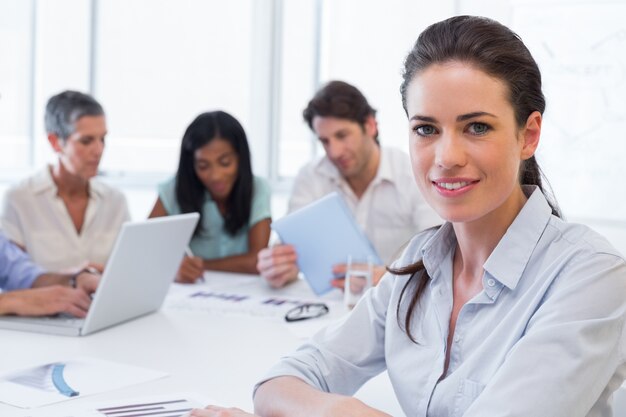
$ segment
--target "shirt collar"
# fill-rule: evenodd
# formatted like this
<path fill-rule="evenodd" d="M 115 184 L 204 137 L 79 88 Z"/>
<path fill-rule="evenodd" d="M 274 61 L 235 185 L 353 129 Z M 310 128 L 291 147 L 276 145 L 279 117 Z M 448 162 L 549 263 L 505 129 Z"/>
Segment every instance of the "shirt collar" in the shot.
<path fill-rule="evenodd" d="M 429 276 L 432 278 L 436 276 L 436 272 L 446 259 L 451 249 L 455 247 L 456 243 L 456 237 L 451 223 L 445 221 L 426 242 L 423 246 L 421 252 L 421 258 L 427 271 Z"/>
<path fill-rule="evenodd" d="M 394 183 L 395 181 L 395 177 L 393 174 L 394 169 L 393 164 L 391 158 L 391 153 L 380 147 L 380 160 L 378 169 L 375 181 L 381 181 L 385 180 Z"/>
<path fill-rule="evenodd" d="M 45 168 L 34 175 L 32 179 L 32 188 L 34 193 L 37 194 L 43 193 L 49 191 L 56 195 L 58 192 L 58 188 L 52 177 L 50 165 L 45 167 Z M 89 182 L 89 190 L 90 198 L 101 198 L 105 191 L 104 185 L 92 179 Z"/>
<path fill-rule="evenodd" d="M 390 156 L 391 155 L 380 146 L 380 157 L 379 166 L 376 175 L 372 181 L 372 185 L 384 180 L 394 183 L 394 177 L 393 173 L 393 165 Z M 330 179 L 336 183 L 343 183 L 347 181 L 343 178 L 339 171 L 326 155 L 316 163 L 315 168 L 316 173 Z"/>
<path fill-rule="evenodd" d="M 504 285 L 511 289 L 516 287 L 529 260 L 551 217 L 552 210 L 541 190 L 534 186 L 523 186 L 523 190 L 529 198 L 522 209 L 483 266 L 488 273 Z M 421 258 L 431 278 L 437 275 L 436 271 L 444 262 L 456 244 L 456 237 L 451 223 L 446 222 L 430 237 L 422 247 Z M 413 261 L 420 259 L 418 255 Z"/>
<path fill-rule="evenodd" d="M 528 196 L 528 200 L 492 253 L 484 264 L 484 269 L 495 278 L 510 289 L 515 289 L 528 263 L 530 258 L 551 218 L 552 210 L 541 190 L 536 186 L 523 186 L 524 193 Z"/>
<path fill-rule="evenodd" d="M 315 170 L 316 174 L 317 174 L 330 179 L 334 181 L 334 182 L 338 182 L 342 181 L 342 176 L 334 165 L 327 156 L 323 156 L 325 157 L 320 158 L 315 165 Z"/>

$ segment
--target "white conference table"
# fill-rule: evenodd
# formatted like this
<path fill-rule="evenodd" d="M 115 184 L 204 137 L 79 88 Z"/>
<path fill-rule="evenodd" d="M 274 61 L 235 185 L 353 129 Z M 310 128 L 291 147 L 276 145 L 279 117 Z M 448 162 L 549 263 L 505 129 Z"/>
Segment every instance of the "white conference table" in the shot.
<path fill-rule="evenodd" d="M 80 338 L 4 330 L 0 330 L 0 373 L 29 367 L 39 364 L 80 357 L 89 357 L 140 366 L 169 373 L 167 377 L 105 393 L 77 398 L 43 407 L 26 410 L 0 403 L 0 417 L 77 416 L 76 411 L 90 408 L 85 404 L 127 401 L 148 396 L 165 396 L 177 393 L 195 393 L 225 406 L 235 406 L 252 411 L 252 387 L 281 356 L 295 349 L 304 340 L 302 336 L 346 313 L 332 307 L 341 301 L 341 296 L 337 291 L 322 298 L 331 306 L 331 316 L 316 323 L 310 320 L 311 328 L 304 327 L 294 333 L 281 317 L 259 318 L 247 313 L 205 311 L 178 309 L 175 303 L 168 302 L 156 313 Z M 310 299 L 315 297 L 302 280 L 281 290 L 269 289 L 258 276 L 217 273 L 208 273 L 204 284 L 182 287 L 183 291 L 208 289 L 249 294 L 256 296 L 283 297 Z M 361 400 L 394 416 L 403 416 L 385 372 L 369 382 L 356 394 Z M 626 417 L 626 390 L 623 386 L 615 395 L 615 417 Z M 172 297 L 181 292 L 181 286 L 173 286 Z"/>
<path fill-rule="evenodd" d="M 89 357 L 150 368 L 169 373 L 167 377 L 105 393 L 77 398 L 47 406 L 25 410 L 0 403 L 0 416 L 73 416 L 72 411 L 83 409 L 90 403 L 124 401 L 148 396 L 190 392 L 215 400 L 219 405 L 240 407 L 248 411 L 252 411 L 252 388 L 269 368 L 283 355 L 295 349 L 303 342 L 302 334 L 313 331 L 305 326 L 298 332 L 291 331 L 281 317 L 253 317 L 250 313 L 215 312 L 181 309 L 167 302 L 160 311 L 83 337 L 70 337 L 4 330 L 0 330 L 0 373 L 29 367 L 40 364 L 79 357 Z M 315 298 L 303 280 L 280 290 L 271 289 L 257 276 L 218 273 L 208 273 L 204 284 L 193 285 L 193 290 L 214 289 L 237 291 L 259 296 L 293 297 L 310 299 Z M 362 400 L 395 416 L 403 415 L 385 373 L 369 382 L 356 394 Z M 331 308 L 331 313 L 327 319 L 311 319 L 310 324 L 315 327 L 345 314 L 345 310 Z M 331 305 L 340 303 L 341 295 L 338 291 L 323 297 Z M 178 294 L 182 288 L 175 284 L 170 293 Z M 320 321 L 315 325 L 312 320 Z"/>

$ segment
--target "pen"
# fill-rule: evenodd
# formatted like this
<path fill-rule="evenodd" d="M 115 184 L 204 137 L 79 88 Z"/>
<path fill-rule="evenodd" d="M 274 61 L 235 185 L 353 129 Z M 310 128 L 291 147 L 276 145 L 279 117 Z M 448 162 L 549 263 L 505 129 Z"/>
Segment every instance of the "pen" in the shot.
<path fill-rule="evenodd" d="M 188 245 L 185 249 L 185 255 L 188 257 L 195 257 L 195 256 L 191 250 L 189 246 Z M 198 279 L 199 281 L 204 282 L 204 276 L 200 276 Z"/>

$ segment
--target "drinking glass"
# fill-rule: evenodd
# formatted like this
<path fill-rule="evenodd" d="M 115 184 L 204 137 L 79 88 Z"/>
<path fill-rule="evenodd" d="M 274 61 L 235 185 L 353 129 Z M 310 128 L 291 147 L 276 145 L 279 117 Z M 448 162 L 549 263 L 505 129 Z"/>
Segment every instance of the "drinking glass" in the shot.
<path fill-rule="evenodd" d="M 372 286 L 373 266 L 372 260 L 370 257 L 360 258 L 356 258 L 352 256 L 348 256 L 346 267 L 344 294 L 344 303 L 348 308 L 352 309 L 367 290 Z"/>

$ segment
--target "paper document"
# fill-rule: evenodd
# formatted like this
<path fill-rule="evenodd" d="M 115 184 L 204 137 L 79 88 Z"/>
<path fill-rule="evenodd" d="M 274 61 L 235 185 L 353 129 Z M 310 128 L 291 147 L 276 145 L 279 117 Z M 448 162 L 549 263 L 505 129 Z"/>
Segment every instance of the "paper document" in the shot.
<path fill-rule="evenodd" d="M 331 268 L 336 264 L 345 264 L 349 255 L 356 259 L 364 259 L 368 257 L 376 264 L 383 264 L 374 248 L 357 224 L 352 214 L 340 195 L 332 193 L 315 202 L 291 213 L 284 217 L 273 222 L 271 226 L 277 233 L 283 242 L 294 246 L 298 256 L 298 265 L 312 289 L 318 295 L 324 294 L 332 289 L 330 282 L 333 277 Z"/>
<path fill-rule="evenodd" d="M 89 358 L 79 358 L 70 360 L 48 363 L 4 374 L 0 378 L 0 402 L 24 408 L 31 408 L 116 389 L 164 377 L 166 373 L 124 364 Z"/>
<path fill-rule="evenodd" d="M 234 289 L 224 290 L 188 286 L 188 288 L 179 289 L 173 294 L 168 295 L 165 304 L 166 309 L 182 310 L 200 312 L 206 312 L 212 314 L 225 314 L 244 315 L 257 318 L 268 318 L 283 321 L 286 313 L 293 308 L 304 304 L 320 302 L 320 300 L 311 297 L 307 298 L 287 296 L 277 294 L 265 295 L 258 295 Z M 325 301 L 333 312 L 343 307 L 341 302 Z"/>
<path fill-rule="evenodd" d="M 216 404 L 216 402 L 195 393 L 169 393 L 165 395 L 156 395 L 136 397 L 129 397 L 125 399 L 116 399 L 105 401 L 98 401 L 82 402 L 76 405 L 53 408 L 47 407 L 31 412 L 28 417 L 186 417 L 193 408 L 202 408 L 209 404 Z"/>

